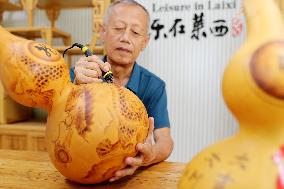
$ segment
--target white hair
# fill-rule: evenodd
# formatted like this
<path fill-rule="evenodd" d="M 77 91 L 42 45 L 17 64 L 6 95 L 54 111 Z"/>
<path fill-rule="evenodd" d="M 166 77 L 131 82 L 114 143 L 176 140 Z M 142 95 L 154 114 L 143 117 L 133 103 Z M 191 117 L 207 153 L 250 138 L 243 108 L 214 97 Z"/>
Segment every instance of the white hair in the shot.
<path fill-rule="evenodd" d="M 108 23 L 108 20 L 114 6 L 115 7 L 117 5 L 121 4 L 134 5 L 139 7 L 143 9 L 147 16 L 147 30 L 149 30 L 150 20 L 150 15 L 147 9 L 142 5 L 136 1 L 134 0 L 117 0 L 115 1 L 109 5 L 109 6 L 106 11 L 104 16 L 103 23 L 106 24 Z"/>

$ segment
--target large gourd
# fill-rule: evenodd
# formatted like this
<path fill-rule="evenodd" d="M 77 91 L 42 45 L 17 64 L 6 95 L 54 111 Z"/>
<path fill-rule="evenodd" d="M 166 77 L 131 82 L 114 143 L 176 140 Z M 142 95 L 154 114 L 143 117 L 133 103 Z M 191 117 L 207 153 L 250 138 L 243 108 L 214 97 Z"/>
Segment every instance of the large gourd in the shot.
<path fill-rule="evenodd" d="M 0 26 L 0 76 L 4 87 L 10 96 L 16 101 L 26 106 L 45 108 L 48 112 L 48 117 L 46 135 L 47 147 L 51 160 L 55 166 L 64 176 L 73 181 L 86 184 L 92 184 L 105 181 L 112 177 L 115 171 L 125 167 L 124 159 L 128 156 L 134 156 L 137 154 L 136 147 L 136 143 L 143 143 L 148 132 L 149 125 L 147 112 L 142 102 L 130 91 L 124 87 L 120 87 L 114 84 L 103 83 L 93 84 L 75 85 L 70 82 L 69 73 L 67 66 L 60 54 L 55 50 L 45 44 L 27 40 L 12 35 Z"/>
<path fill-rule="evenodd" d="M 284 149 L 282 146 L 284 143 L 284 33 L 283 21 L 280 11 L 273 0 L 244 0 L 244 7 L 247 24 L 248 34 L 247 38 L 240 50 L 233 56 L 225 71 L 223 81 L 223 96 L 229 108 L 236 118 L 239 124 L 240 128 L 239 132 L 235 135 L 209 147 L 201 152 L 188 164 L 184 174 L 179 184 L 179 189 L 284 189 L 284 168 Z"/>

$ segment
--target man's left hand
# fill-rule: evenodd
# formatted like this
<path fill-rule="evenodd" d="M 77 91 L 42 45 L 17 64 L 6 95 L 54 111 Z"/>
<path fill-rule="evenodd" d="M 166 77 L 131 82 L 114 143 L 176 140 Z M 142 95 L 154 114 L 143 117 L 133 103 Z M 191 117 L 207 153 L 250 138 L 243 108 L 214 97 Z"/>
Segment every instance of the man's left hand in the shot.
<path fill-rule="evenodd" d="M 144 143 L 138 143 L 136 146 L 137 152 L 138 150 L 138 155 L 135 157 L 127 157 L 125 160 L 126 165 L 127 163 L 127 167 L 123 169 L 116 171 L 114 175 L 109 181 L 112 182 L 117 180 L 121 178 L 129 175 L 133 175 L 136 170 L 141 166 L 147 166 L 151 164 L 155 158 L 155 153 L 154 151 L 152 139 L 154 127 L 154 119 L 155 118 L 151 117 L 149 119 L 149 131 Z"/>

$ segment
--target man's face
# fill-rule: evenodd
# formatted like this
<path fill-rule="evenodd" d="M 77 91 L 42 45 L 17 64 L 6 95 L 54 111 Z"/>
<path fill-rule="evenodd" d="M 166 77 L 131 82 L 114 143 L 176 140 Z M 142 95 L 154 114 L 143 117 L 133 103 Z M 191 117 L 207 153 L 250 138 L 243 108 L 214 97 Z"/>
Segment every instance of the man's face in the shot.
<path fill-rule="evenodd" d="M 124 64 L 130 64 L 135 62 L 140 53 L 146 46 L 149 38 L 147 33 L 148 19 L 147 15 L 141 7 L 133 5 L 120 4 L 113 7 L 112 11 L 109 16 L 107 23 L 102 28 L 101 36 L 104 42 L 105 49 L 108 57 L 117 63 Z"/>

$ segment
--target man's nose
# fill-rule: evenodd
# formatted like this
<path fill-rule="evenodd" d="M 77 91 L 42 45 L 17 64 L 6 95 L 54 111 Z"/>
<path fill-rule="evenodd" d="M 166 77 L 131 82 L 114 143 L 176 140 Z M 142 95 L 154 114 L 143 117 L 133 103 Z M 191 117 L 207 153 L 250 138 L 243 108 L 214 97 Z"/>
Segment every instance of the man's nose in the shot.
<path fill-rule="evenodd" d="M 127 29 L 122 33 L 121 38 L 121 42 L 124 42 L 129 43 L 130 41 L 130 29 Z"/>

